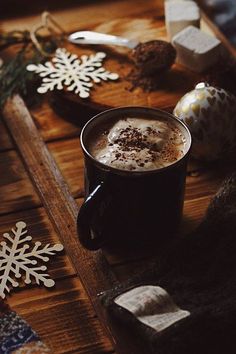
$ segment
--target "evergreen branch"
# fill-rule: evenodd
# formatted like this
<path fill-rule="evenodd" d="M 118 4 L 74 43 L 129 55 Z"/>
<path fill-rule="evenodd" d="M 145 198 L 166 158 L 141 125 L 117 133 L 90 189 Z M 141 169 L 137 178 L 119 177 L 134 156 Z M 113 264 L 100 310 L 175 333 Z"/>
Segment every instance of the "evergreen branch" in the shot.
<path fill-rule="evenodd" d="M 24 43 L 23 45 L 16 55 L 8 62 L 4 63 L 0 69 L 0 108 L 3 106 L 8 97 L 11 97 L 13 94 L 18 93 L 23 95 L 27 95 L 27 83 L 34 79 L 34 74 L 26 70 L 26 66 L 30 64 L 37 64 L 41 62 L 45 59 L 45 56 L 37 50 L 37 48 L 31 43 L 30 36 L 28 31 L 14 31 L 4 34 L 0 34 L 0 50 L 8 46 L 17 44 Z M 57 47 L 59 39 L 60 41 L 62 36 L 54 37 L 39 37 L 38 38 L 41 42 L 42 47 L 45 52 L 49 53 L 53 53 Z"/>
<path fill-rule="evenodd" d="M 3 106 L 7 98 L 12 96 L 15 93 L 20 93 L 25 95 L 27 91 L 27 82 L 33 79 L 32 73 L 27 72 L 25 68 L 27 64 L 39 62 L 42 60 L 42 55 L 36 50 L 32 50 L 32 55 L 29 57 L 27 57 L 28 51 L 28 45 L 25 45 L 10 62 L 6 63 L 5 62 L 1 68 L 0 77 L 0 93 L 1 91 L 0 100 L 0 106 Z"/>

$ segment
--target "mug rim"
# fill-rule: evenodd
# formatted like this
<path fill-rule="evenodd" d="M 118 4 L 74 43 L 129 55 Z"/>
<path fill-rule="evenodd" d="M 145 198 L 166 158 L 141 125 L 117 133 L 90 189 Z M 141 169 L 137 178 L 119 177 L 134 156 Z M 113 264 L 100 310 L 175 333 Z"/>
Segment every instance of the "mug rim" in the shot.
<path fill-rule="evenodd" d="M 175 167 L 181 163 L 189 155 L 192 144 L 192 137 L 189 129 L 186 124 L 174 115 L 166 111 L 156 108 L 145 106 L 122 106 L 114 108 L 108 109 L 97 114 L 90 119 L 84 126 L 81 131 L 80 136 L 80 143 L 84 154 L 92 160 L 98 167 L 104 171 L 109 171 L 120 175 L 124 175 L 132 177 L 137 176 L 141 176 L 158 173 L 162 173 L 162 172 Z M 188 148 L 182 157 L 176 161 L 167 166 L 151 170 L 134 171 L 130 170 L 120 169 L 107 165 L 99 161 L 94 157 L 90 153 L 86 147 L 84 140 L 84 136 L 90 124 L 101 116 L 106 115 L 115 111 L 121 111 L 121 113 L 127 111 L 139 110 L 140 109 L 163 115 L 163 114 L 167 116 L 171 119 L 178 122 L 185 130 L 187 134 L 188 138 Z"/>

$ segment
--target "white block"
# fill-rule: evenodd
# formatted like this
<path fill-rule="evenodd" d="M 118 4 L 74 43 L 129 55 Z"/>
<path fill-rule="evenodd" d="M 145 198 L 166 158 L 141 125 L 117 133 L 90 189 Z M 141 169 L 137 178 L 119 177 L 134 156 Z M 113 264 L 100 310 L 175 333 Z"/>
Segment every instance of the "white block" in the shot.
<path fill-rule="evenodd" d="M 193 1 L 186 1 L 175 0 L 171 1 L 165 1 L 165 21 L 167 32 L 169 39 L 173 38 L 172 37 L 183 29 L 190 25 L 195 26 L 199 28 L 200 26 L 200 13 L 198 5 Z"/>
<path fill-rule="evenodd" d="M 185 66 L 191 70 L 197 72 L 202 72 L 217 62 L 221 51 L 221 43 L 218 39 L 207 34 L 195 27 L 189 26 L 183 30 L 173 37 L 172 42 L 177 52 L 177 62 Z"/>

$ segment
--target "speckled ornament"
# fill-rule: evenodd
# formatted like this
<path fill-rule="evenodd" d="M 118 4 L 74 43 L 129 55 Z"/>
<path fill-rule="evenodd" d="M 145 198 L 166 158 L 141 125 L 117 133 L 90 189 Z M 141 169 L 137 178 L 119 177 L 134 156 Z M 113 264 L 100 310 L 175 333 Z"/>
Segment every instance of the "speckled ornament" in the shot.
<path fill-rule="evenodd" d="M 189 128 L 193 138 L 192 155 L 195 158 L 207 161 L 216 160 L 232 150 L 236 147 L 236 97 L 230 93 L 221 88 L 212 87 L 205 83 L 199 83 L 192 91 L 184 95 L 177 104 L 173 112 L 173 114 L 183 121 Z"/>

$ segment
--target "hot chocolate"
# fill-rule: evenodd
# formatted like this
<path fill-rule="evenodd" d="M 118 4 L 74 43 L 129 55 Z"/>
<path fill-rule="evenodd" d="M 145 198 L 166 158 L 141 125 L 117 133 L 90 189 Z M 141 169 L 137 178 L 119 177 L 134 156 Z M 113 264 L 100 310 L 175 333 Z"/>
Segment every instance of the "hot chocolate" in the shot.
<path fill-rule="evenodd" d="M 85 200 L 78 213 L 78 233 L 81 244 L 88 249 L 93 250 L 103 247 L 110 247 L 114 250 L 118 247 L 137 247 L 145 245 L 160 246 L 166 244 L 171 237 L 175 235 L 181 220 L 182 214 L 187 163 L 191 144 L 191 136 L 186 126 L 172 115 L 164 111 L 147 107 L 135 107 L 130 106 L 111 109 L 103 112 L 91 119 L 82 130 L 80 139 L 85 159 Z"/>
<path fill-rule="evenodd" d="M 159 169 L 170 165 L 183 157 L 185 148 L 185 139 L 179 128 L 171 120 L 160 118 L 160 119 L 128 117 L 114 121 L 102 131 L 97 132 L 90 140 L 89 150 L 91 154 L 95 159 L 108 166 L 122 170 L 135 171 L 143 171 Z"/>

